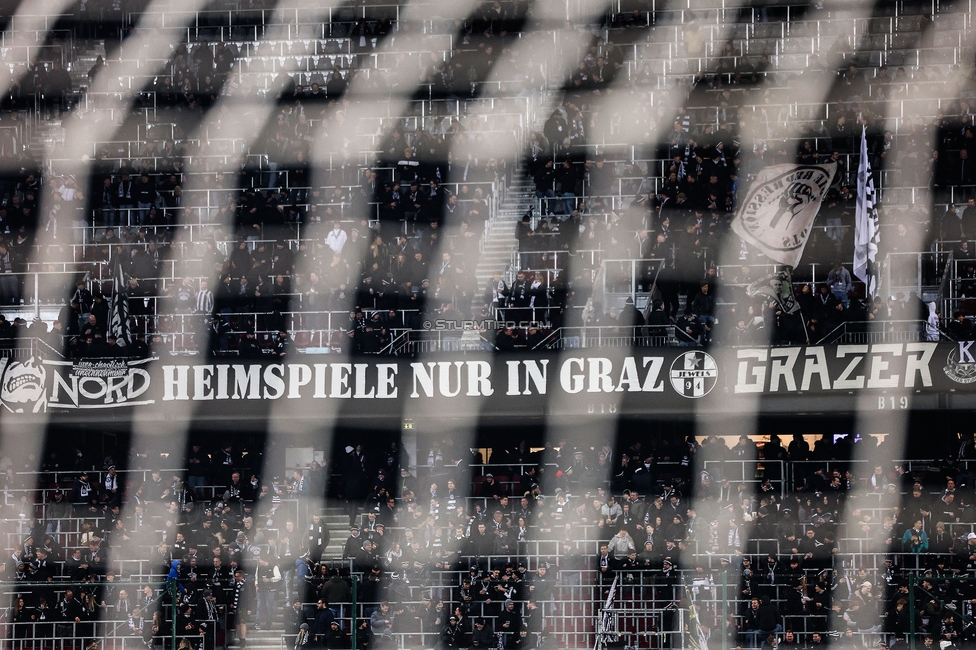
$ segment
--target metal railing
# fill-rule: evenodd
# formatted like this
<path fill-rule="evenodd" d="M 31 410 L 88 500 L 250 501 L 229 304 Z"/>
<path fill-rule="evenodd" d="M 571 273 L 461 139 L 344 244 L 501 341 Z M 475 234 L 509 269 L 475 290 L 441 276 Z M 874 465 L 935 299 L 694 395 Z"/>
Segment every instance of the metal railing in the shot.
<path fill-rule="evenodd" d="M 174 602 L 180 603 L 178 593 L 186 588 L 177 581 L 156 579 L 142 582 L 116 581 L 111 584 L 116 590 L 129 590 L 130 611 L 137 608 L 145 613 L 145 630 L 137 633 L 129 628 L 130 617 L 118 618 L 114 602 L 103 607 L 95 597 L 106 586 L 106 582 L 60 582 L 47 586 L 29 583 L 0 582 L 0 599 L 13 605 L 2 625 L 8 647 L 17 650 L 46 647 L 62 650 L 90 647 L 93 642 L 124 649 L 145 648 L 148 641 L 175 650 L 178 641 L 188 637 L 188 632 L 177 628 L 180 618 L 174 613 Z M 195 630 L 189 638 L 215 646 L 219 627 L 226 628 L 227 616 L 225 608 L 221 605 L 217 619 Z M 76 602 L 68 603 L 76 617 L 68 620 L 61 617 L 59 602 L 70 588 Z M 21 611 L 17 601 L 24 599 L 23 619 L 33 616 L 36 620 L 17 620 Z M 152 590 L 150 600 L 144 599 L 142 591 L 146 586 Z"/>
<path fill-rule="evenodd" d="M 45 340 L 34 337 L 25 337 L 17 339 L 0 339 L 0 358 L 22 359 L 33 358 L 59 358 L 62 356 L 60 351 L 55 349 Z"/>
<path fill-rule="evenodd" d="M 731 480 L 736 486 L 743 485 L 749 486 L 752 491 L 747 491 L 746 495 L 760 494 L 759 488 L 768 478 L 781 498 L 790 490 L 785 477 L 789 461 L 757 459 L 748 461 L 728 460 L 714 461 L 706 460 L 703 464 L 704 469 L 708 472 L 713 485 L 717 485 L 725 479 Z"/>
<path fill-rule="evenodd" d="M 164 345 L 171 353 L 196 352 L 205 349 L 206 343 L 198 340 L 197 336 L 202 333 L 219 338 L 225 336 L 232 341 L 247 333 L 253 333 L 260 344 L 264 343 L 283 329 L 289 332 L 290 342 L 301 351 L 313 353 L 339 349 L 341 345 L 336 337 L 351 333 L 356 325 L 350 320 L 348 311 L 299 310 L 276 312 L 255 312 L 219 311 L 213 316 L 202 314 L 176 314 L 152 315 L 137 321 L 133 332 L 149 335 L 161 335 Z M 379 327 L 384 327 L 389 310 L 364 309 L 364 325 L 373 325 L 372 317 L 379 314 L 383 319 L 375 323 Z M 205 324 L 212 318 L 224 323 L 228 326 L 219 333 L 210 333 Z M 418 314 L 417 310 L 396 311 L 403 318 L 414 319 Z M 228 351 L 232 349 L 218 342 L 218 351 Z"/>
<path fill-rule="evenodd" d="M 385 345 L 377 354 L 402 355 L 411 355 L 444 352 L 482 351 L 492 349 L 491 344 L 476 330 L 449 329 L 445 330 L 431 329 L 414 330 L 408 329 L 401 329 L 392 331 L 393 337 L 389 344 Z M 466 331 L 471 334 L 465 335 Z"/>
<path fill-rule="evenodd" d="M 754 281 L 762 278 L 775 272 L 779 267 L 774 264 L 752 264 L 748 265 L 717 265 L 718 276 L 724 287 L 738 287 L 745 288 Z M 798 267 L 791 272 L 794 278 L 802 277 L 809 278 L 809 283 L 815 285 L 825 280 L 827 271 L 822 268 L 827 265 L 817 262 L 812 262 Z M 748 270 L 748 275 L 740 280 L 738 276 L 744 268 Z M 795 281 L 794 286 L 806 283 L 806 281 Z"/>
<path fill-rule="evenodd" d="M 638 295 L 647 296 L 657 276 L 658 270 L 663 268 L 665 260 L 661 258 L 633 259 L 610 259 L 604 258 L 601 262 L 603 281 L 604 310 L 608 310 L 611 306 L 619 308 L 624 305 L 624 301 L 628 299 L 639 308 L 638 301 Z"/>
<path fill-rule="evenodd" d="M 662 326 L 601 326 L 563 327 L 550 331 L 542 341 L 532 346 L 533 350 L 546 349 L 558 350 L 597 347 L 667 347 L 679 344 L 673 324 Z"/>
<path fill-rule="evenodd" d="M 856 322 L 845 322 L 824 336 L 820 343 L 843 344 L 861 344 L 911 342 L 928 341 L 927 321 L 921 320 L 903 320 L 883 321 L 869 320 Z M 938 332 L 938 340 L 942 340 L 946 337 L 942 332 Z"/>

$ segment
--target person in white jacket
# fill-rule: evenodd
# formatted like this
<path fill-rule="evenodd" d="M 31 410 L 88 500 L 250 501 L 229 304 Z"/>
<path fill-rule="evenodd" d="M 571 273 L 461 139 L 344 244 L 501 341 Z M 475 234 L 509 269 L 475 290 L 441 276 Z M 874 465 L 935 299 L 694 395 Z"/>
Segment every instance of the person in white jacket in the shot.
<path fill-rule="evenodd" d="M 340 228 L 340 223 L 337 221 L 333 223 L 333 229 L 328 234 L 326 238 L 326 245 L 330 247 L 336 254 L 340 254 L 348 238 L 347 233 Z"/>
<path fill-rule="evenodd" d="M 625 527 L 621 527 L 618 532 L 610 541 L 608 545 L 611 557 L 618 561 L 626 557 L 629 552 L 636 549 L 633 539 Z"/>

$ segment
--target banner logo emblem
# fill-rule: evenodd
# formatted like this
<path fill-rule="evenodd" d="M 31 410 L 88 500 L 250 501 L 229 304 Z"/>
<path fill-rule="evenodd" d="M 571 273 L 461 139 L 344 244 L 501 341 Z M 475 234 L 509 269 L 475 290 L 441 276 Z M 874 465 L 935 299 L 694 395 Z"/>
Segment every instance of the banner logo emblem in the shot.
<path fill-rule="evenodd" d="M 3 359 L 2 376 L 0 383 L 0 402 L 9 412 L 20 413 L 29 412 L 38 413 L 45 409 L 46 403 L 46 379 L 47 371 L 33 356 L 23 362 L 15 361 L 8 358 Z"/>
<path fill-rule="evenodd" d="M 671 366 L 670 373 L 670 379 L 672 386 L 676 392 L 685 397 L 695 399 L 703 397 L 709 393 L 717 382 L 718 374 L 717 365 L 713 357 L 702 351 L 690 351 L 684 353 L 675 359 Z"/>
<path fill-rule="evenodd" d="M 974 342 L 971 341 L 960 341 L 956 347 L 952 349 L 948 355 L 946 365 L 943 369 L 947 377 L 953 381 L 962 384 L 968 384 L 976 382 L 976 361 L 970 349 Z"/>

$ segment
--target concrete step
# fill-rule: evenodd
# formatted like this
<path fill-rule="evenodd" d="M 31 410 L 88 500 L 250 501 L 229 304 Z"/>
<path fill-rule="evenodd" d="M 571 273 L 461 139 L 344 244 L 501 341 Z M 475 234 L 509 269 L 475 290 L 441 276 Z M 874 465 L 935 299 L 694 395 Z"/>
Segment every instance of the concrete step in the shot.
<path fill-rule="evenodd" d="M 507 253 L 488 256 L 485 256 L 476 270 L 476 274 L 479 272 L 484 275 L 490 275 L 496 268 L 500 264 L 507 264 L 511 263 L 513 255 L 509 252 L 505 252 Z"/>
<path fill-rule="evenodd" d="M 228 642 L 227 648 L 244 648 L 244 650 L 281 650 L 287 646 L 283 644 L 282 635 L 285 633 L 283 629 L 277 634 L 273 636 L 263 637 L 256 636 L 256 632 L 249 628 L 246 645 L 242 647 L 234 635 L 234 639 Z"/>
<path fill-rule="evenodd" d="M 495 228 L 500 225 L 504 225 L 508 227 L 514 227 L 514 223 L 515 224 L 521 221 L 521 215 L 506 216 L 503 215 L 496 217 L 493 223 Z"/>
<path fill-rule="evenodd" d="M 61 119 L 47 119 L 39 122 L 27 144 L 28 149 L 46 158 L 53 152 L 57 144 L 64 141 L 64 133 Z"/>
<path fill-rule="evenodd" d="M 492 254 L 509 253 L 517 247 L 517 241 L 511 240 L 503 244 L 498 244 L 492 245 L 486 244 L 484 254 Z"/>
<path fill-rule="evenodd" d="M 534 185 L 523 177 L 509 186 L 509 193 L 494 218 L 493 223 L 482 246 L 483 251 L 478 261 L 475 274 L 479 287 L 487 287 L 495 271 L 506 273 L 512 262 L 512 253 L 517 250 L 518 242 L 514 236 L 515 226 L 522 218 L 531 204 L 534 196 Z M 482 295 L 479 291 L 472 303 L 472 308 L 476 310 L 481 308 Z"/>
<path fill-rule="evenodd" d="M 512 263 L 510 259 L 500 259 L 486 264 L 481 271 L 475 273 L 475 277 L 485 281 L 492 276 L 494 272 L 498 271 L 504 273 Z"/>
<path fill-rule="evenodd" d="M 500 265 L 508 266 L 512 261 L 512 254 L 507 254 L 505 255 L 500 255 L 485 258 L 480 266 L 480 268 L 476 269 L 476 275 L 489 276 L 496 270 L 504 270 L 497 267 Z"/>
<path fill-rule="evenodd" d="M 89 82 L 88 74 L 99 56 L 104 58 L 105 54 L 104 41 L 92 41 L 84 47 L 77 47 L 74 49 L 73 58 L 69 64 L 68 71 L 72 81 L 74 90 L 78 90 L 87 86 Z"/>
<path fill-rule="evenodd" d="M 247 650 L 253 649 L 282 650 L 282 637 L 285 633 L 283 621 L 283 616 L 290 614 L 290 611 L 285 611 L 283 607 L 277 614 L 277 619 L 269 626 L 257 630 L 253 623 L 248 625 L 246 645 L 242 646 Z M 242 648 L 238 641 L 236 631 L 227 631 L 227 648 Z"/>

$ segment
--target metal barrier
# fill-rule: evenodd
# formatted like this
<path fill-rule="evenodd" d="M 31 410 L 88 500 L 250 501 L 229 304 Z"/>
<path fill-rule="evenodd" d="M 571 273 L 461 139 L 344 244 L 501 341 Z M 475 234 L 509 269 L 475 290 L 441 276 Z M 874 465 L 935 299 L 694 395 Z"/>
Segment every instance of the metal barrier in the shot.
<path fill-rule="evenodd" d="M 927 321 L 919 320 L 900 320 L 888 321 L 880 320 L 876 321 L 846 322 L 824 336 L 820 343 L 853 344 L 870 344 L 886 342 L 916 342 L 928 340 Z M 942 332 L 932 333 L 940 340 L 944 340 L 946 336 Z"/>
<path fill-rule="evenodd" d="M 893 252 L 888 254 L 882 266 L 882 285 L 887 293 L 891 295 L 915 293 L 920 298 L 927 294 L 937 293 L 939 282 L 936 275 L 944 266 L 950 253 L 938 252 L 899 253 Z"/>
<path fill-rule="evenodd" d="M 709 553 L 685 553 L 674 579 L 665 579 L 658 569 L 618 569 L 614 574 L 622 576 L 615 602 L 610 608 L 601 607 L 608 584 L 591 568 L 598 546 L 608 537 L 607 532 L 594 526 L 575 526 L 552 539 L 529 540 L 519 550 L 518 556 L 527 558 L 530 571 L 551 559 L 556 558 L 551 600 L 539 599 L 543 615 L 561 648 L 592 647 L 597 622 L 605 613 L 616 618 L 614 631 L 640 647 L 647 647 L 655 638 L 674 647 L 689 647 L 684 634 L 693 633 L 693 629 L 685 629 L 687 600 L 696 602 L 701 619 L 713 627 L 731 614 L 739 617 L 745 598 L 730 594 L 730 587 L 738 588 L 738 576 L 733 584 L 720 570 L 720 556 Z M 425 592 L 448 602 L 457 602 L 457 588 L 465 571 L 432 571 L 429 576 L 404 586 L 387 576 L 393 586 L 405 587 L 400 600 L 408 616 Z M 795 609 L 797 601 L 791 597 L 791 584 L 764 586 L 779 611 L 785 628 L 807 635 L 823 628 L 817 618 Z M 853 541 L 861 542 L 864 538 L 841 536 L 838 541 L 842 551 L 830 561 L 832 566 L 851 575 L 860 568 L 880 570 L 886 556 L 864 551 L 849 552 L 844 548 Z M 939 556 L 934 554 L 888 553 L 902 571 L 919 572 L 929 568 Z M 397 631 L 392 634 L 400 648 L 417 648 L 422 642 L 417 635 L 430 632 L 424 629 L 417 631 Z M 510 560 L 511 555 L 468 558 L 485 566 L 498 566 Z M 353 619 L 342 617 L 343 622 L 366 619 L 375 603 L 360 603 Z M 87 631 L 65 629 L 57 636 L 73 640 L 91 637 Z M 757 554 L 764 543 L 776 544 L 776 540 L 755 539 L 745 553 Z M 804 586 L 808 593 L 821 567 L 817 566 L 805 571 L 809 579 Z M 11 628 L 26 630 L 29 641 L 44 638 L 34 627 Z M 31 585 L 8 585 L 7 594 L 32 589 Z M 861 640 L 874 640 L 878 632 L 854 632 Z M 60 592 L 72 584 L 58 581 L 53 587 Z M 564 545 L 568 542 L 575 554 L 567 554 Z M 702 574 L 693 568 L 700 564 L 707 572 Z M 914 461 L 921 466 L 934 461 Z M 485 612 L 475 608 L 473 616 Z M 105 638 L 116 638 L 109 632 Z"/>
<path fill-rule="evenodd" d="M 474 330 L 449 329 L 445 330 L 433 329 L 414 330 L 408 329 L 401 329 L 392 331 L 393 337 L 389 344 L 380 349 L 378 354 L 404 355 L 410 355 L 441 352 L 452 352 L 473 351 L 491 349 L 491 344 L 478 332 Z"/>
<path fill-rule="evenodd" d="M 132 333 L 160 337 L 161 346 L 154 347 L 155 355 L 167 351 L 171 354 L 204 352 L 210 350 L 222 353 L 234 352 L 241 336 L 252 332 L 264 352 L 270 352 L 279 330 L 289 331 L 289 343 L 302 353 L 327 353 L 341 349 L 345 339 L 340 338 L 352 332 L 356 324 L 349 320 L 349 311 L 324 311 L 306 310 L 257 312 L 219 311 L 215 315 L 177 313 L 159 315 L 154 308 L 148 314 L 130 317 L 134 322 L 130 327 Z M 362 326 L 373 325 L 372 316 L 379 315 L 384 319 L 375 324 L 385 327 L 388 310 L 365 309 Z M 418 314 L 417 310 L 396 311 L 403 318 L 412 319 Z M 221 324 L 220 332 L 211 332 L 209 325 L 213 321 Z M 209 339 L 200 341 L 200 334 L 205 334 Z M 158 298 L 147 298 L 154 303 Z"/>
<path fill-rule="evenodd" d="M 192 634 L 187 629 L 178 629 L 179 618 L 174 612 L 174 602 L 180 602 L 178 594 L 186 588 L 176 580 L 149 582 L 116 581 L 110 585 L 105 582 L 59 583 L 45 587 L 39 584 L 24 583 L 16 584 L 4 583 L 1 598 L 12 605 L 9 617 L 2 624 L 9 647 L 18 650 L 42 647 L 64 650 L 89 647 L 94 641 L 123 650 L 130 648 L 144 648 L 148 644 L 157 644 L 175 650 L 178 640 L 189 638 L 216 646 L 218 627 L 226 629 L 227 615 L 223 608 L 216 619 L 205 619 L 212 624 L 198 629 L 195 624 Z M 132 617 L 119 618 L 115 613 L 115 603 L 102 604 L 96 599 L 108 585 L 118 591 L 128 591 L 129 613 L 136 609 L 146 612 L 144 630 L 135 631 L 129 628 Z M 65 611 L 77 614 L 73 619 L 64 619 L 58 608 L 66 602 Z M 64 600 L 69 589 L 73 597 L 71 601 Z M 47 620 L 31 620 L 43 615 Z"/>
<path fill-rule="evenodd" d="M 678 345 L 674 325 L 642 327 L 616 326 L 563 327 L 550 331 L 542 341 L 535 345 L 532 349 L 576 349 L 594 347 L 666 347 Z"/>

